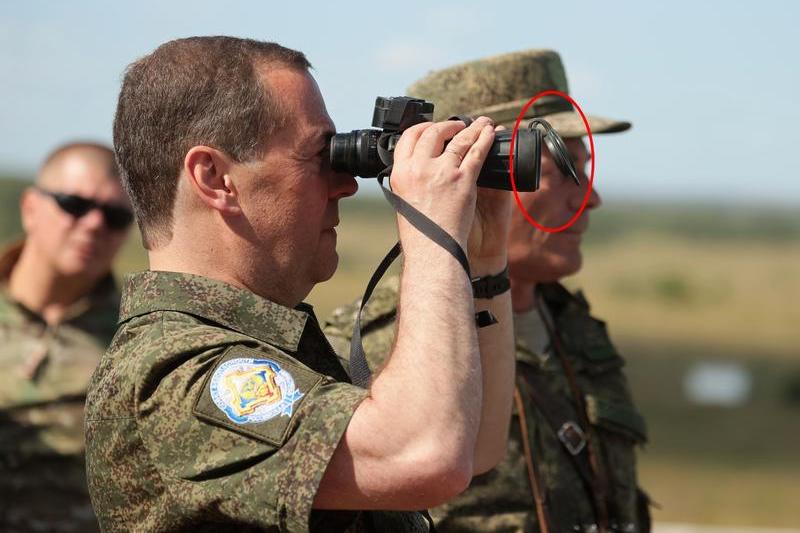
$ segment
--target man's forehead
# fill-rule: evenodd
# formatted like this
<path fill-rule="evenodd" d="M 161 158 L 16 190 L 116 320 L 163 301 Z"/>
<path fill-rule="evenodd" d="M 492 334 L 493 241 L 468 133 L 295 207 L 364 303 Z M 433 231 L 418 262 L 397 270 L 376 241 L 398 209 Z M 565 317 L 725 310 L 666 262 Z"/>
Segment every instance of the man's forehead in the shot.
<path fill-rule="evenodd" d="M 77 195 L 101 201 L 128 205 L 129 203 L 119 178 L 110 171 L 112 162 L 106 157 L 86 157 L 86 154 L 74 153 L 66 155 L 43 168 L 37 180 L 37 185 L 51 191 Z"/>
<path fill-rule="evenodd" d="M 272 90 L 275 97 L 280 99 L 280 103 L 287 114 L 287 125 L 293 125 L 299 129 L 302 136 L 309 138 L 325 137 L 330 135 L 334 128 L 333 122 L 328 114 L 322 95 L 316 82 L 310 73 L 292 68 L 269 68 L 263 74 L 266 82 Z"/>
<path fill-rule="evenodd" d="M 84 183 L 95 184 L 110 182 L 119 183 L 118 178 L 113 174 L 112 169 L 114 164 L 113 160 L 106 154 L 90 150 L 74 150 L 64 154 L 47 164 L 41 171 L 37 182 L 41 185 L 45 184 L 56 185 L 72 185 Z"/>

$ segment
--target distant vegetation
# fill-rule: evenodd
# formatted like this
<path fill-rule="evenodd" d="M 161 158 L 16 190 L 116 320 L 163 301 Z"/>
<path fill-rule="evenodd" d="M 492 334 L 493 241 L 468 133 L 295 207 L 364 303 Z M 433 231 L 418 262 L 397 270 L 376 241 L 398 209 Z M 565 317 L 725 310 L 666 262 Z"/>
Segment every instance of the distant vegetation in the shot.
<path fill-rule="evenodd" d="M 634 203 L 630 201 L 616 202 L 612 199 L 606 201 L 600 209 L 591 213 L 590 231 L 587 236 L 587 244 L 598 244 L 625 239 L 636 233 L 662 233 L 678 238 L 702 241 L 733 241 L 745 239 L 765 242 L 797 241 L 800 237 L 800 205 L 795 209 L 784 207 L 746 207 L 719 205 Z M 362 216 L 384 216 L 390 209 L 382 197 L 364 197 L 342 202 L 343 210 Z"/>
<path fill-rule="evenodd" d="M 760 208 L 666 204 L 636 204 L 629 202 L 619 203 L 609 200 L 603 207 L 591 215 L 591 228 L 586 241 L 589 245 L 602 244 L 627 238 L 636 233 L 662 233 L 678 238 L 705 241 L 756 240 L 762 242 L 797 241 L 800 237 L 800 206 L 794 210 L 787 208 Z M 19 230 L 19 218 L 18 203 L 19 194 L 30 182 L 18 178 L 0 177 L 0 241 Z M 365 195 L 342 202 L 342 210 L 361 218 L 386 216 L 390 209 L 383 198 Z"/>
<path fill-rule="evenodd" d="M 656 232 L 694 241 L 721 241 L 755 240 L 762 242 L 773 242 L 796 241 L 800 238 L 800 205 L 795 209 L 783 207 L 770 208 L 764 207 L 736 207 L 715 205 L 641 204 L 626 203 L 620 204 L 610 201 L 591 215 L 591 230 L 588 235 L 587 243 L 592 244 L 627 238 L 634 233 L 649 233 Z"/>
<path fill-rule="evenodd" d="M 800 499 L 800 464 L 796 450 L 800 441 L 800 347 L 800 219 L 799 210 L 617 203 L 607 198 L 602 208 L 592 214 L 582 273 L 566 281 L 570 287 L 584 289 L 594 313 L 607 321 L 612 337 L 626 358 L 633 393 L 649 424 L 651 441 L 640 457 L 640 476 L 651 497 L 662 506 L 655 519 L 685 522 L 779 526 L 797 526 L 796 502 Z M 338 230 L 339 269 L 331 282 L 320 284 L 308 298 L 322 320 L 336 306 L 360 296 L 372 271 L 396 238 L 393 213 L 383 199 L 364 195 L 341 203 L 341 224 Z M 735 360 L 746 367 L 754 381 L 751 401 L 737 408 L 703 407 L 691 404 L 682 394 L 684 377 L 695 363 L 710 360 Z M 0 242 L 20 235 L 18 197 L 26 182 L 0 179 Z M 119 274 L 147 267 L 135 229 L 116 266 Z"/>
<path fill-rule="evenodd" d="M 20 194 L 24 188 L 31 183 L 18 179 L 0 178 L 0 241 L 5 241 L 18 235 L 21 230 L 19 212 L 19 200 Z"/>

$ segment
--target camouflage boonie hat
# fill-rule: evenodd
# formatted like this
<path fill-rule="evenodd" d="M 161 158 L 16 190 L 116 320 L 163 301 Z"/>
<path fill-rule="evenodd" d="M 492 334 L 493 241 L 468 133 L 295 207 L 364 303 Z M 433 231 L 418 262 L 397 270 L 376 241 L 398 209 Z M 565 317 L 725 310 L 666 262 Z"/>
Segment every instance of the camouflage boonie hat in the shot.
<path fill-rule="evenodd" d="M 565 71 L 559 55 L 555 51 L 534 49 L 495 56 L 458 65 L 432 72 L 408 88 L 409 96 L 427 99 L 435 104 L 434 120 L 444 120 L 453 115 L 466 114 L 474 117 L 486 115 L 509 128 L 513 127 L 519 113 L 528 100 L 540 92 L 553 89 L 569 94 Z M 585 127 L 580 116 L 565 99 L 555 96 L 545 96 L 536 100 L 528 109 L 524 118 L 545 117 L 562 136 L 568 138 L 586 135 Z M 631 127 L 631 123 L 602 117 L 587 115 L 592 133 L 608 133 L 625 131 Z"/>

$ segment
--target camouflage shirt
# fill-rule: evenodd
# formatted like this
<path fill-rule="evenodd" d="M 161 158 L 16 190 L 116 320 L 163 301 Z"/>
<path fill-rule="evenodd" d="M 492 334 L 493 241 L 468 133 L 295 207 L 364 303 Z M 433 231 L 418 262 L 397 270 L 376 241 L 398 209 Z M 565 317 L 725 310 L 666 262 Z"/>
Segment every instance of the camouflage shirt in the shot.
<path fill-rule="evenodd" d="M 130 276 L 123 291 L 120 328 L 94 375 L 87 399 L 87 470 L 92 500 L 102 528 L 107 531 L 416 531 L 416 513 L 361 513 L 354 511 L 312 511 L 312 503 L 322 477 L 356 407 L 367 392 L 349 383 L 349 378 L 322 333 L 310 307 L 302 304 L 295 310 L 271 302 L 243 289 L 196 275 L 149 271 Z"/>
<path fill-rule="evenodd" d="M 58 325 L 48 325 L 43 318 L 13 299 L 4 288 L 22 250 L 22 242 L 9 248 L 0 257 L 0 364 L 0 376 L 0 531 L 93 531 L 97 527 L 91 507 L 85 479 L 84 452 L 83 407 L 87 388 L 91 375 L 116 328 L 119 294 L 111 277 L 106 278 L 86 297 L 72 306 Z"/>
<path fill-rule="evenodd" d="M 536 508 L 525 453 L 527 444 L 543 491 L 551 532 L 591 531 L 596 521 L 591 494 L 577 467 L 559 440 L 556 431 L 535 401 L 532 387 L 536 386 L 540 397 L 553 398 L 568 409 L 571 420 L 580 420 L 560 358 L 553 354 L 548 339 L 544 342 L 529 335 L 536 325 L 514 323 L 517 334 L 517 391 L 523 413 L 515 407 L 506 459 L 492 471 L 474 478 L 469 489 L 459 497 L 431 512 L 439 531 L 539 532 Z M 627 381 L 622 371 L 624 361 L 610 341 L 604 323 L 590 316 L 588 304 L 580 293 L 572 295 L 560 284 L 546 284 L 538 288 L 552 318 L 583 395 L 590 424 L 589 436 L 598 444 L 603 469 L 609 479 L 606 501 L 609 510 L 611 531 L 649 532 L 649 517 L 639 515 L 647 512 L 645 497 L 637 488 L 634 447 L 646 441 L 645 423 L 633 404 Z M 392 345 L 396 310 L 396 279 L 377 289 L 362 315 L 363 345 L 372 369 L 379 368 Z M 323 329 L 334 347 L 342 355 L 347 356 L 357 304 L 336 310 Z M 523 443 L 523 417 L 527 432 L 527 443 Z"/>

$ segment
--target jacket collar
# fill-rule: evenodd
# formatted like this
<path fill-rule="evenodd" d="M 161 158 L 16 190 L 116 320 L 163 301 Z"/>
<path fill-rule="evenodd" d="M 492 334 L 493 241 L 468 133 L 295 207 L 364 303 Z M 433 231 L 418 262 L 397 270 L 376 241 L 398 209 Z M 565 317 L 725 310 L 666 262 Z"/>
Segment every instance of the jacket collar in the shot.
<path fill-rule="evenodd" d="M 312 312 L 310 306 L 302 304 L 295 310 L 267 300 L 245 289 L 217 280 L 193 274 L 161 271 L 144 271 L 128 276 L 123 288 L 119 322 L 124 322 L 135 317 L 158 311 L 171 311 L 189 314 L 290 351 L 296 351 L 307 320 Z"/>

